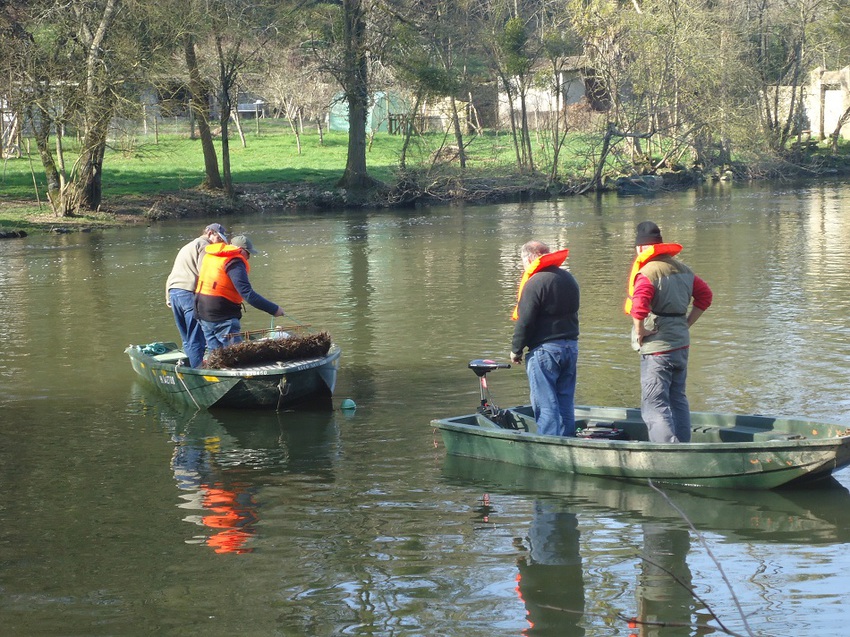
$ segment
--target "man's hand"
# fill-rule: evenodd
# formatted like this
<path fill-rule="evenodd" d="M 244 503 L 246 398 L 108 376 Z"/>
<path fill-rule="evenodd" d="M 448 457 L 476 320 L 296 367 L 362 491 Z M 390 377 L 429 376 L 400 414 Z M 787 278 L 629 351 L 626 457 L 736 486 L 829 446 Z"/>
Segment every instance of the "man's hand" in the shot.
<path fill-rule="evenodd" d="M 645 327 L 643 319 L 633 319 L 635 332 L 638 344 L 642 345 L 645 337 L 653 335 L 658 332 L 655 330 L 649 330 Z"/>
<path fill-rule="evenodd" d="M 522 353 L 518 353 L 510 352 L 510 359 L 512 363 L 520 365 L 522 364 Z"/>
<path fill-rule="evenodd" d="M 276 317 L 284 316 L 284 311 L 282 307 L 278 306 L 278 308 L 274 315 Z"/>

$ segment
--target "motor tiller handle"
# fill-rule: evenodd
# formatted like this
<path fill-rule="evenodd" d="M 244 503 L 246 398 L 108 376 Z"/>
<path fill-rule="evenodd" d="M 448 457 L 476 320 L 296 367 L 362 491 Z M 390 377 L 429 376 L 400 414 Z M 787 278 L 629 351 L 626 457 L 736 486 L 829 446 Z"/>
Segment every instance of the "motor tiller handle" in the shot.
<path fill-rule="evenodd" d="M 495 361 L 487 359 L 476 359 L 469 362 L 468 366 L 478 377 L 483 377 L 488 373 L 496 369 L 507 369 L 511 368 L 511 365 L 506 363 L 498 363 Z"/>

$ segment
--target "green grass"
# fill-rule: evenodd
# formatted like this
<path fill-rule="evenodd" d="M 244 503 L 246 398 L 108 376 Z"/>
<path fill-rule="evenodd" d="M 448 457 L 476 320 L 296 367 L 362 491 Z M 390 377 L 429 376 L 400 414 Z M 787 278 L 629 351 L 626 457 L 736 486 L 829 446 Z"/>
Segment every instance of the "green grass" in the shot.
<path fill-rule="evenodd" d="M 346 164 L 348 133 L 326 132 L 321 139 L 316 130 L 306 131 L 301 137 L 301 151 L 299 155 L 295 136 L 286 123 L 273 120 L 261 120 L 258 134 L 253 121 L 244 122 L 245 144 L 244 148 L 235 128 L 231 128 L 230 151 L 232 177 L 235 185 L 282 182 L 295 183 L 331 189 L 342 175 Z M 189 132 L 172 125 L 161 127 L 157 135 L 151 129 L 146 134 L 136 131 L 111 140 L 104 160 L 103 199 L 107 203 L 129 197 L 143 198 L 193 188 L 204 180 L 204 166 L 200 139 L 190 139 Z M 33 140 L 24 141 L 23 148 L 31 148 L 32 157 L 5 160 L 0 177 L 0 227 L 22 227 L 30 215 L 47 215 L 51 213 L 45 197 L 46 182 Z M 470 169 L 484 171 L 511 169 L 513 165 L 513 148 L 507 134 L 487 134 L 474 139 L 468 149 Z M 367 166 L 372 177 L 393 184 L 399 164 L 403 137 L 377 132 L 367 146 Z M 430 134 L 415 139 L 408 151 L 408 167 L 429 166 L 431 154 L 444 140 L 444 134 Z M 79 149 L 73 136 L 64 139 L 66 163 L 69 167 L 77 156 Z M 221 140 L 215 140 L 220 168 L 221 166 Z M 42 205 L 40 210 L 33 183 L 35 178 Z"/>
<path fill-rule="evenodd" d="M 190 139 L 187 123 L 170 121 L 159 125 L 159 131 L 127 130 L 111 139 L 104 161 L 103 188 L 104 208 L 118 212 L 125 210 L 134 215 L 157 195 L 191 189 L 204 182 L 204 166 L 200 139 Z M 286 122 L 262 118 L 257 132 L 256 121 L 248 120 L 243 123 L 246 143 L 244 148 L 235 127 L 231 127 L 230 153 L 233 182 L 238 191 L 241 184 L 283 183 L 304 185 L 317 189 L 332 189 L 343 173 L 346 164 L 348 133 L 326 132 L 322 139 L 314 128 L 301 135 L 301 151 L 299 155 L 295 136 Z M 58 222 L 45 199 L 46 183 L 33 140 L 24 140 L 23 149 L 32 148 L 32 157 L 4 160 L 0 177 L 0 229 L 25 229 Z M 466 137 L 468 161 L 464 179 L 489 178 L 496 184 L 511 181 L 522 184 L 526 178 L 517 176 L 515 153 L 511 137 L 506 131 Z M 564 180 L 589 178 L 600 141 L 599 134 L 577 132 L 569 135 L 560 156 L 560 176 Z M 372 176 L 388 184 L 396 183 L 403 136 L 376 133 L 367 145 L 367 167 Z M 430 170 L 434 151 L 444 144 L 451 146 L 454 140 L 440 132 L 413 137 L 407 156 L 407 166 L 414 170 Z M 547 175 L 552 161 L 545 136 L 533 135 L 534 163 L 539 174 Z M 70 167 L 78 152 L 74 136 L 65 137 L 66 164 Z M 93 214 L 71 220 L 61 219 L 62 223 L 109 222 L 108 216 Z M 456 161 L 434 171 L 452 180 L 460 175 Z M 615 172 L 623 161 L 611 154 L 608 168 Z M 221 140 L 215 140 L 220 167 L 221 163 Z M 37 184 L 41 207 L 35 193 L 33 179 Z"/>
<path fill-rule="evenodd" d="M 347 156 L 348 134 L 340 132 L 325 132 L 321 138 L 315 128 L 302 134 L 300 154 L 295 136 L 285 122 L 261 119 L 258 134 L 254 120 L 244 122 L 245 148 L 235 127 L 231 127 L 230 152 L 232 178 L 237 189 L 243 184 L 284 183 L 301 184 L 321 189 L 332 189 L 344 172 Z M 116 202 L 129 199 L 148 200 L 161 194 L 194 188 L 204 181 L 204 165 L 200 139 L 191 139 L 185 124 L 160 125 L 159 132 L 128 131 L 111 140 L 104 159 L 103 196 L 105 208 L 116 209 Z M 28 229 L 56 221 L 45 198 L 46 182 L 33 140 L 25 140 L 22 147 L 31 149 L 32 156 L 5 160 L 0 178 L 0 228 Z M 508 133 L 489 133 L 473 138 L 467 137 L 469 159 L 468 168 L 472 174 L 511 174 L 514 166 L 514 150 Z M 370 175 L 386 183 L 395 183 L 404 137 L 377 132 L 367 143 L 367 164 Z M 414 169 L 430 166 L 433 152 L 444 143 L 451 145 L 454 140 L 439 132 L 414 138 L 408 150 L 407 166 Z M 79 151 L 76 139 L 69 136 L 64 139 L 66 165 L 70 168 Z M 104 222 L 104 215 L 88 215 L 61 222 Z M 215 144 L 221 169 L 221 140 L 217 138 Z M 38 198 L 34 186 L 34 180 L 38 187 Z"/>
<path fill-rule="evenodd" d="M 339 132 L 326 132 L 322 138 L 314 131 L 302 134 L 300 155 L 295 138 L 288 127 L 262 122 L 259 136 L 249 127 L 245 129 L 246 146 L 243 147 L 237 133 L 230 140 L 231 172 L 235 183 L 301 182 L 332 187 L 342 174 L 346 165 L 348 134 Z M 200 139 L 191 140 L 187 134 L 160 133 L 158 139 L 151 133 L 111 143 L 104 158 L 103 192 L 105 198 L 173 191 L 195 187 L 204 180 L 204 166 Z M 401 155 L 402 137 L 377 132 L 367 148 L 367 164 L 370 174 L 380 180 L 392 181 Z M 0 200 L 35 200 L 30 161 L 25 157 L 7 161 L 0 179 Z M 471 164 L 512 163 L 512 150 L 507 135 L 499 136 L 481 136 L 468 148 L 473 157 Z M 408 164 L 424 163 L 442 140 L 442 135 L 432 134 L 419 139 L 408 152 Z M 37 155 L 33 153 L 32 168 L 43 197 L 45 181 Z M 72 142 L 66 142 L 66 158 L 74 159 L 78 150 Z M 221 141 L 216 139 L 215 144 L 221 169 Z"/>

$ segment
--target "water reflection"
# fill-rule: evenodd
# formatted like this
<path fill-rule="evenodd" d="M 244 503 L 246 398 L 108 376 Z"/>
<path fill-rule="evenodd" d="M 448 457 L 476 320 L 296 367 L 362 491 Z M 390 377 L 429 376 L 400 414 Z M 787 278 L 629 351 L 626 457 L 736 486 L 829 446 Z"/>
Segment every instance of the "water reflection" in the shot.
<path fill-rule="evenodd" d="M 641 524 L 647 521 L 682 521 L 684 517 L 698 530 L 719 534 L 728 542 L 755 542 L 820 544 L 850 541 L 850 491 L 834 480 L 821 484 L 819 488 L 764 491 L 751 491 L 708 489 L 673 489 L 666 486 L 664 492 L 644 485 L 594 477 L 560 474 L 501 463 L 447 456 L 443 466 L 443 477 L 452 484 L 472 485 L 493 492 L 517 495 L 558 495 L 586 511 L 618 513 L 630 522 Z"/>
<path fill-rule="evenodd" d="M 324 408 L 277 413 L 265 411 L 212 412 L 200 411 L 194 413 L 182 412 L 148 396 L 140 396 L 149 410 L 158 412 L 159 422 L 174 445 L 170 465 L 179 493 L 178 507 L 188 512 L 183 520 L 200 528 L 185 542 L 209 547 L 217 553 L 253 553 L 263 506 L 260 491 L 278 476 L 296 473 L 309 475 L 326 482 L 332 482 L 338 437 L 334 413 Z"/>
<path fill-rule="evenodd" d="M 582 564 L 579 547 L 580 534 L 577 516 L 562 501 L 539 499 L 534 502 L 532 519 L 527 538 L 527 553 L 518 560 L 517 591 L 526 608 L 529 627 L 521 634 L 531 636 L 557 634 L 568 637 L 585 635 L 582 625 L 585 602 Z"/>
<path fill-rule="evenodd" d="M 443 479 L 450 484 L 485 491 L 488 520 L 496 519 L 497 493 L 510 500 L 527 499 L 534 508 L 523 556 L 518 562 L 517 589 L 527 610 L 528 635 L 582 635 L 584 622 L 600 608 L 607 621 L 628 621 L 629 637 L 685 637 L 696 634 L 715 634 L 720 621 L 726 624 L 747 621 L 726 602 L 715 608 L 704 605 L 700 593 L 726 584 L 713 582 L 725 564 L 716 560 L 704 542 L 743 544 L 748 552 L 766 544 L 798 545 L 804 548 L 819 544 L 841 544 L 850 541 L 850 491 L 833 480 L 817 489 L 753 492 L 701 489 L 660 491 L 649 486 L 599 478 L 559 474 L 500 463 L 447 456 L 443 465 Z M 602 604 L 591 587 L 599 563 L 616 555 L 636 566 L 634 581 L 620 581 L 633 592 L 634 605 L 619 598 Z M 596 538 L 581 542 L 579 518 L 587 529 L 611 528 L 640 529 L 640 535 L 629 534 L 635 545 L 610 546 Z M 762 581 L 761 596 L 764 603 L 784 592 Z M 700 577 L 694 576 L 689 560 L 700 561 Z M 735 594 L 735 582 L 747 586 L 739 574 L 725 598 Z M 619 576 L 629 578 L 627 570 Z"/>
<path fill-rule="evenodd" d="M 649 522 L 642 524 L 643 540 L 640 569 L 637 577 L 636 596 L 637 616 L 632 624 L 634 631 L 629 637 L 667 637 L 686 636 L 692 634 L 691 627 L 695 625 L 706 625 L 709 619 L 705 610 L 700 611 L 703 617 L 693 617 L 700 607 L 697 603 L 693 593 L 693 578 L 686 558 L 691 549 L 691 536 L 688 529 L 664 523 Z"/>
<path fill-rule="evenodd" d="M 193 441 L 182 434 L 175 433 L 171 438 L 175 443 L 171 466 L 178 488 L 184 493 L 179 497 L 186 501 L 178 506 L 185 509 L 201 511 L 187 516 L 182 519 L 203 528 L 204 534 L 194 536 L 186 542 L 201 544 L 214 548 L 216 553 L 244 553 L 252 550 L 247 544 L 255 531 L 254 527 L 259 518 L 255 496 L 256 489 L 232 475 L 217 464 L 217 456 L 221 451 L 221 437 L 210 436 L 198 441 Z"/>

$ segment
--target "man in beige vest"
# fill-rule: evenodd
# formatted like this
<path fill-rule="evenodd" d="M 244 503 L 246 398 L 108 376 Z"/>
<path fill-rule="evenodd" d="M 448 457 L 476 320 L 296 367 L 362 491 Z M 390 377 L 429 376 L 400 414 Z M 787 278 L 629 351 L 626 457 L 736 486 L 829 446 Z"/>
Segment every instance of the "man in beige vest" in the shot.
<path fill-rule="evenodd" d="M 664 242 L 659 227 L 650 220 L 638 224 L 635 241 L 636 257 L 629 280 L 629 292 L 625 310 L 633 319 L 632 346 L 641 354 L 641 414 L 648 428 L 650 442 L 689 442 L 691 437 L 690 410 L 686 392 L 687 367 L 690 342 L 689 329 L 712 303 L 712 292 L 708 285 L 687 266 L 675 257 L 682 249 L 682 245 Z"/>

